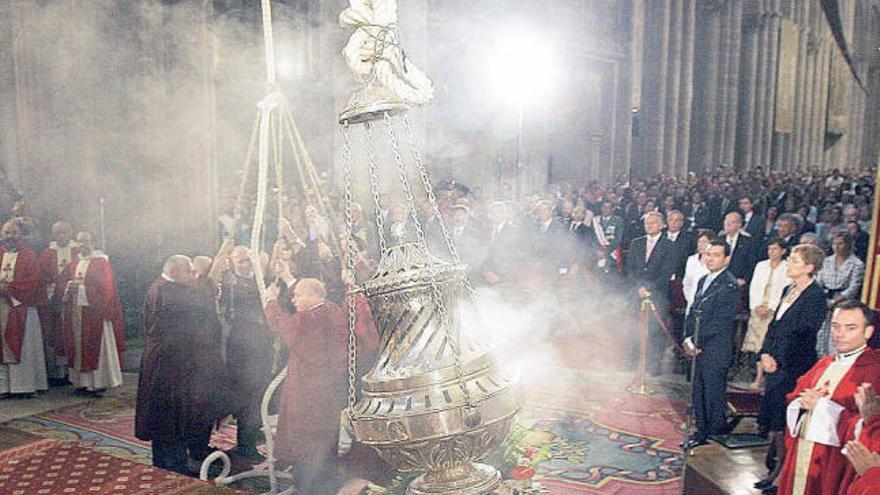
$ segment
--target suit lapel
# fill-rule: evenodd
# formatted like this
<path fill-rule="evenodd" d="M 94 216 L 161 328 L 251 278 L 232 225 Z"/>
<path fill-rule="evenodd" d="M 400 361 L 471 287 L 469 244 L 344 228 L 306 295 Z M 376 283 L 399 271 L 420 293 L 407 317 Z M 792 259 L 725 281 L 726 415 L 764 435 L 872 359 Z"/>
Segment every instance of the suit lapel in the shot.
<path fill-rule="evenodd" d="M 804 295 L 802 292 L 793 302 L 779 320 L 782 320 L 788 317 L 792 314 L 794 314 L 794 310 L 799 304 L 802 300 Z M 792 289 L 793 285 L 788 285 L 784 290 L 782 294 L 780 299 L 780 303 L 777 307 L 773 317 L 775 321 L 775 319 L 780 307 L 782 306 L 781 302 L 784 301 Z M 805 292 L 811 288 L 812 284 L 806 288 L 804 292 Z"/>
<path fill-rule="evenodd" d="M 704 302 L 711 298 L 714 294 L 720 290 L 724 283 L 723 278 L 726 278 L 725 273 L 728 270 L 726 269 L 720 273 L 713 279 L 708 288 L 707 287 L 702 295 L 697 297 L 699 297 L 697 305 L 701 307 Z"/>

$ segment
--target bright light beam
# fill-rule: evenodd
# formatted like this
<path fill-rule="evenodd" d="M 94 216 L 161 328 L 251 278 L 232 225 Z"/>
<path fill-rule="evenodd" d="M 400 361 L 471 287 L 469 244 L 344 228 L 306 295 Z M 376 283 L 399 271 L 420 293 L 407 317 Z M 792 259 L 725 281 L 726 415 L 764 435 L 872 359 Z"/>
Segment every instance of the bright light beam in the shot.
<path fill-rule="evenodd" d="M 488 64 L 488 72 L 491 91 L 497 97 L 511 104 L 526 105 L 531 102 L 549 97 L 558 68 L 554 48 L 546 39 L 535 33 L 525 33 L 521 30 L 511 30 L 498 38 L 495 49 Z"/>

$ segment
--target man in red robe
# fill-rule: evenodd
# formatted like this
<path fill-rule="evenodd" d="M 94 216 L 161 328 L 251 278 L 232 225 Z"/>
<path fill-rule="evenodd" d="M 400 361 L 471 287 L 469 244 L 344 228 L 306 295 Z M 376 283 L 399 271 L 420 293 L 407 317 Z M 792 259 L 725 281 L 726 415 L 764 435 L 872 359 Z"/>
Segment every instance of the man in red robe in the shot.
<path fill-rule="evenodd" d="M 844 486 L 848 486 L 847 491 L 840 491 L 849 495 L 870 495 L 880 492 L 880 399 L 871 385 L 866 383 L 860 386 L 856 394 L 856 402 L 859 407 L 862 420 L 861 425 L 857 424 L 855 434 L 856 440 L 848 441 L 843 452 L 851 466 L 845 475 Z"/>
<path fill-rule="evenodd" d="M 307 278 L 297 282 L 286 276 L 281 279 L 293 288 L 292 302 L 296 308 L 296 314 L 286 313 L 278 303 L 279 286 L 273 285 L 267 289 L 267 305 L 265 309 L 270 329 L 280 333 L 290 350 L 287 376 L 283 384 L 277 434 L 273 451 L 280 460 L 294 464 L 298 473 L 298 490 L 303 493 L 335 493 L 341 480 L 333 476 L 340 430 L 340 413 L 346 406 L 347 389 L 348 323 L 347 312 L 326 298 L 326 290 L 320 280 Z M 366 338 L 375 327 L 369 314 L 362 305 L 360 312 L 356 312 L 356 325 Z"/>
<path fill-rule="evenodd" d="M 832 338 L 838 352 L 834 355 L 825 357 L 799 379 L 795 388 L 788 396 L 787 425 L 788 435 L 786 439 L 787 454 L 779 478 L 778 494 L 815 495 L 845 493 L 852 478 L 848 473 L 851 468 L 841 450 L 846 441 L 855 437 L 856 427 L 862 423 L 862 413 L 856 399 L 858 388 L 866 383 L 880 387 L 880 352 L 868 349 L 866 344 L 875 329 L 870 325 L 871 311 L 858 301 L 844 301 L 835 308 L 831 323 Z"/>
<path fill-rule="evenodd" d="M 107 256 L 93 247 L 92 235 L 87 231 L 77 233 L 78 257 L 68 265 L 64 275 L 65 283 L 59 286 L 56 292 L 63 291 L 61 297 L 65 304 L 63 328 L 64 332 L 69 378 L 79 395 L 99 395 L 107 389 L 114 388 L 122 385 L 121 365 L 124 348 L 124 323 L 121 306 L 112 269 Z"/>
<path fill-rule="evenodd" d="M 52 225 L 52 240 L 47 248 L 41 254 L 39 258 L 41 291 L 38 312 L 44 340 L 48 375 L 50 382 L 54 380 L 66 382 L 66 354 L 62 326 L 63 302 L 55 295 L 56 287 L 63 283 L 64 272 L 76 255 L 76 244 L 73 240 L 73 229 L 67 222 L 59 221 Z"/>
<path fill-rule="evenodd" d="M 4 224 L 0 233 L 1 240 L 0 245 L 0 396 L 8 394 L 32 394 L 38 390 L 47 390 L 47 383 L 42 336 L 35 308 L 40 296 L 37 255 L 25 246 L 21 239 L 21 228 L 15 220 L 9 220 Z"/>

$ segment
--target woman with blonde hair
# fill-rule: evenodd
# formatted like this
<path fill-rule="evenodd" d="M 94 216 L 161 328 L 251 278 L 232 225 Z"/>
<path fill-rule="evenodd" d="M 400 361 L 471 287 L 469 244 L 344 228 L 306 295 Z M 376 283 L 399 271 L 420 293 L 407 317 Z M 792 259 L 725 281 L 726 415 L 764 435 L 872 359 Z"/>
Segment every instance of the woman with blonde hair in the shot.
<path fill-rule="evenodd" d="M 814 279 L 824 260 L 825 252 L 815 245 L 799 244 L 793 248 L 786 265 L 787 276 L 793 280 L 792 284 L 786 287 L 781 296 L 781 300 L 773 315 L 759 355 L 759 362 L 766 376 L 765 391 L 758 418 L 760 432 L 771 434 L 776 460 L 770 475 L 754 485 L 760 489 L 771 489 L 781 469 L 785 456 L 785 439 L 787 396 L 794 388 L 799 377 L 812 368 L 817 360 L 816 346 L 817 334 L 826 317 L 826 304 L 824 290 Z"/>

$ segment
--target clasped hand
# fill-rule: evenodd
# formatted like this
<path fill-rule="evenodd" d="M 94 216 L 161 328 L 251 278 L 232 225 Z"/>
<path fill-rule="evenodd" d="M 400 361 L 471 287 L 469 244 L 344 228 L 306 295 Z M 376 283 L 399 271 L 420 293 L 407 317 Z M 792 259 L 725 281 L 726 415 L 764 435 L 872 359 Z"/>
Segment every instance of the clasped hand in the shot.
<path fill-rule="evenodd" d="M 761 354 L 761 365 L 765 373 L 775 373 L 778 368 L 778 364 L 776 360 L 771 355 L 767 354 Z"/>
<path fill-rule="evenodd" d="M 812 411 L 818 403 L 819 399 L 828 395 L 828 390 L 826 385 L 821 387 L 806 389 L 800 394 L 801 404 L 801 408 L 807 410 Z"/>
<path fill-rule="evenodd" d="M 870 383 L 862 383 L 857 389 L 855 396 L 855 402 L 863 419 L 867 419 L 873 416 L 880 414 L 880 399 Z"/>

